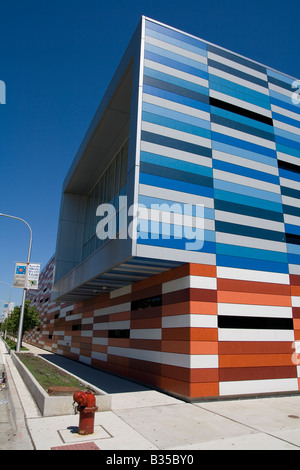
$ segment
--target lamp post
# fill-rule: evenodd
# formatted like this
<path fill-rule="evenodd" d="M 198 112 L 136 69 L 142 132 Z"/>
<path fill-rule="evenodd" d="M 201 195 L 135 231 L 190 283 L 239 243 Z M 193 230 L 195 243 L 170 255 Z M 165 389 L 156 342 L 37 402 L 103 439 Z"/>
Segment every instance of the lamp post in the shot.
<path fill-rule="evenodd" d="M 18 335 L 16 350 L 16 352 L 20 352 L 20 351 L 22 340 L 23 327 L 24 319 L 25 303 L 27 290 L 26 285 L 23 290 L 22 304 L 21 309 L 19 324 Z M 6 214 L 0 213 L 0 216 L 2 216 L 14 219 L 19 220 L 26 224 L 29 229 L 30 233 L 30 238 L 28 254 L 27 261 L 27 269 L 30 262 L 31 251 L 32 243 L 32 231 L 30 225 L 24 220 L 18 217 L 13 216 Z"/>

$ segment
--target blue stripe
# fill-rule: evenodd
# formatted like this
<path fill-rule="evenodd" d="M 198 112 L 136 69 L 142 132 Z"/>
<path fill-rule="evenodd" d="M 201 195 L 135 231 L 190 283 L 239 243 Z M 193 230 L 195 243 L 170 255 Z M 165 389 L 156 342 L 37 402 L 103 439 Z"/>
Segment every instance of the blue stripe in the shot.
<path fill-rule="evenodd" d="M 292 180 L 296 181 L 300 181 L 300 174 L 292 171 L 286 170 L 279 168 L 279 173 L 280 177 L 281 177 Z"/>
<path fill-rule="evenodd" d="M 263 123 L 254 119 L 249 118 L 223 109 L 217 107 L 211 106 L 211 114 L 214 115 L 218 115 L 229 119 L 233 121 L 237 121 L 239 123 L 247 125 L 264 131 L 270 133 L 274 133 L 273 126 Z"/>
<path fill-rule="evenodd" d="M 250 103 L 257 105 L 266 109 L 270 109 L 270 101 L 269 96 L 250 89 L 243 86 L 222 78 L 214 76 L 210 74 L 209 79 L 210 88 L 214 90 Z"/>
<path fill-rule="evenodd" d="M 206 51 L 207 47 L 205 43 L 199 39 L 192 37 L 188 35 L 164 26 L 146 20 L 146 33 L 161 40 L 187 49 L 197 53 L 205 56 L 207 55 Z M 156 34 L 153 33 L 156 32 Z"/>
<path fill-rule="evenodd" d="M 148 196 L 139 195 L 138 204 L 143 205 L 148 208 L 151 208 L 151 205 L 161 205 L 166 204 L 176 213 L 183 214 L 185 209 L 184 207 L 184 203 L 182 203 L 178 201 L 170 200 L 159 198 Z M 214 209 L 209 208 L 204 206 L 204 218 L 214 220 Z"/>
<path fill-rule="evenodd" d="M 251 160 L 251 161 L 255 161 L 278 168 L 277 167 L 277 161 L 275 158 L 271 158 L 263 155 L 239 148 L 235 146 L 227 145 L 223 143 L 212 141 L 212 148 L 215 150 L 221 151 L 230 154 L 234 155 Z"/>
<path fill-rule="evenodd" d="M 287 253 L 283 253 L 271 251 L 240 246 L 235 245 L 231 245 L 216 243 L 216 253 L 219 255 L 223 255 L 236 256 L 244 258 L 261 260 L 272 261 L 279 263 L 288 263 Z"/>
<path fill-rule="evenodd" d="M 276 143 L 276 145 L 277 151 L 294 156 L 300 158 L 300 151 L 291 147 L 287 147 L 287 146 Z"/>
<path fill-rule="evenodd" d="M 286 234 L 287 233 L 293 234 L 297 235 L 300 235 L 300 226 L 293 225 L 285 223 Z"/>
<path fill-rule="evenodd" d="M 143 92 L 147 94 L 155 96 L 187 106 L 204 111 L 208 113 L 210 112 L 210 108 L 209 104 L 189 98 L 185 96 L 177 94 L 176 93 L 159 88 L 150 85 L 144 84 L 143 87 Z"/>
<path fill-rule="evenodd" d="M 181 79 L 171 75 L 152 69 L 148 67 L 144 67 L 144 75 L 158 79 L 174 85 L 194 91 L 194 92 L 208 96 L 209 94 L 208 88 L 189 81 L 187 80 Z"/>
<path fill-rule="evenodd" d="M 288 102 L 277 99 L 274 97 L 270 96 L 270 98 L 271 104 L 275 105 L 284 109 L 291 111 L 295 113 L 300 114 L 300 106 L 298 106 L 292 103 L 292 101 L 290 98 L 290 105 Z M 282 96 L 281 94 L 280 96 Z"/>
<path fill-rule="evenodd" d="M 273 118 L 275 120 L 277 120 L 285 123 L 295 127 L 300 128 L 300 121 L 298 121 L 289 117 L 286 116 L 275 112 L 272 112 Z M 279 129 L 275 126 L 277 125 L 274 125 L 274 129 Z"/>
<path fill-rule="evenodd" d="M 272 149 L 265 147 L 249 142 L 222 134 L 212 131 L 212 140 L 215 141 L 220 142 L 241 148 L 249 151 L 258 153 L 270 157 L 277 158 L 276 151 Z"/>
<path fill-rule="evenodd" d="M 145 58 L 150 60 L 182 71 L 190 74 L 195 75 L 208 80 L 208 76 L 207 65 L 184 56 L 150 44 L 145 44 Z"/>
<path fill-rule="evenodd" d="M 271 262 L 272 261 L 253 260 L 249 259 L 223 255 L 217 255 L 217 266 L 223 266 L 244 269 L 248 269 L 253 270 L 269 272 L 275 272 L 289 274 L 288 264 Z"/>
<path fill-rule="evenodd" d="M 201 196 L 213 198 L 213 190 L 212 188 L 184 182 L 177 180 L 162 177 L 148 174 L 140 172 L 140 184 L 143 184 L 151 186 L 155 186 L 168 189 L 174 190 L 191 194 L 195 194 Z"/>
<path fill-rule="evenodd" d="M 204 129 L 200 127 L 193 126 L 190 124 L 178 121 L 154 114 L 146 112 L 142 112 L 142 120 L 148 122 L 159 125 L 165 127 L 178 130 L 179 131 L 209 139 L 211 138 L 211 134 L 210 130 Z"/>
<path fill-rule="evenodd" d="M 266 191 L 243 185 L 236 183 L 229 182 L 214 178 L 214 188 L 222 190 L 229 191 L 233 193 L 240 194 L 256 198 L 259 198 L 278 203 L 281 203 L 281 195 L 279 194 Z"/>
<path fill-rule="evenodd" d="M 276 143 L 289 147 L 291 147 L 300 150 L 300 141 L 299 143 L 294 140 L 287 139 L 283 137 L 276 135 Z"/>
<path fill-rule="evenodd" d="M 246 206 L 250 206 L 277 212 L 282 213 L 282 205 L 275 202 L 260 199 L 253 197 L 235 193 L 234 192 L 224 191 L 220 189 L 215 188 L 214 191 L 215 199 L 218 199 L 230 202 L 241 204 Z"/>
<path fill-rule="evenodd" d="M 188 162 L 183 160 L 180 160 L 151 153 L 142 151 L 140 153 L 140 158 L 141 162 L 146 162 L 165 167 L 169 167 L 194 174 L 204 175 L 203 176 L 213 177 L 213 171 L 211 167 L 207 167 L 193 163 Z"/>
<path fill-rule="evenodd" d="M 200 127 L 205 129 L 210 130 L 210 121 L 197 117 L 177 111 L 156 105 L 147 102 L 143 102 L 143 106 L 142 107 L 143 111 L 161 116 L 167 117 L 167 118 L 186 123 L 196 127 Z"/>
<path fill-rule="evenodd" d="M 151 239 L 150 236 L 147 232 L 141 232 L 141 237 L 137 239 L 137 243 L 144 245 L 160 247 L 164 248 L 168 248 L 186 251 L 186 243 L 192 244 L 198 240 L 189 239 L 185 238 L 178 239 L 172 238 L 163 239 L 162 237 L 155 239 L 156 238 Z M 209 242 L 204 240 L 204 242 L 200 249 L 194 251 L 199 251 L 207 253 L 215 253 L 215 242 Z"/>
<path fill-rule="evenodd" d="M 245 167 L 240 166 L 233 164 L 221 161 L 222 160 L 213 159 L 213 165 L 214 169 L 217 169 L 228 172 L 263 181 L 279 185 L 279 177 L 275 175 L 270 174 Z"/>

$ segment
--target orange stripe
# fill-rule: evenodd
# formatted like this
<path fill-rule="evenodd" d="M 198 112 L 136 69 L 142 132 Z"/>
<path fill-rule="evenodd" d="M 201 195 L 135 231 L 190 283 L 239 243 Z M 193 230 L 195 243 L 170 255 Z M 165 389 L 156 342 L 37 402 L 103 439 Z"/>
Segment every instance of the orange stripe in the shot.
<path fill-rule="evenodd" d="M 251 367 L 270 366 L 274 366 L 293 365 L 292 360 L 292 354 L 274 354 L 270 355 L 268 354 L 260 355 L 256 355 L 237 355 L 219 356 L 219 368 L 232 367 Z"/>
<path fill-rule="evenodd" d="M 191 301 L 190 304 L 190 313 L 193 314 L 206 314 L 217 315 L 217 303 L 211 302 Z"/>
<path fill-rule="evenodd" d="M 216 266 L 208 265 L 194 264 L 190 264 L 190 275 L 195 275 L 211 277 L 216 277 Z"/>
<path fill-rule="evenodd" d="M 286 306 L 291 306 L 291 300 L 290 296 L 261 294 L 233 292 L 227 291 L 218 291 L 218 302 L 227 303 L 243 304 L 256 305 L 263 305 Z"/>
<path fill-rule="evenodd" d="M 190 385 L 190 396 L 191 398 L 202 397 L 211 397 L 218 396 L 219 394 L 219 384 L 217 383 L 204 383 L 196 384 L 198 383 L 194 383 Z"/>

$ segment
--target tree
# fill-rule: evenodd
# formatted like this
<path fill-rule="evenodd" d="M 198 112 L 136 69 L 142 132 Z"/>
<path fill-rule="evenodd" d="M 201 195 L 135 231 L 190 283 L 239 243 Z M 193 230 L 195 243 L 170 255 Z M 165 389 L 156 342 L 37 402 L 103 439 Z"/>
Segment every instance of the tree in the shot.
<path fill-rule="evenodd" d="M 32 329 L 40 324 L 39 313 L 36 307 L 30 305 L 30 301 L 28 299 L 25 303 L 24 313 L 23 332 L 28 331 Z M 21 306 L 16 306 L 13 311 L 6 320 L 2 323 L 1 330 L 13 334 L 17 332 L 19 327 L 20 314 L 21 310 Z"/>

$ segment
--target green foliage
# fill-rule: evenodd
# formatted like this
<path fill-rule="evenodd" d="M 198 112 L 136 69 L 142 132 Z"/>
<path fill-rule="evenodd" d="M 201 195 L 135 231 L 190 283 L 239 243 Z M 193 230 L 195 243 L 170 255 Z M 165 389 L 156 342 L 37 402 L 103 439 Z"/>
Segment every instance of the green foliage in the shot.
<path fill-rule="evenodd" d="M 39 313 L 36 307 L 31 306 L 29 299 L 25 303 L 24 313 L 23 332 L 28 331 L 32 329 L 40 324 Z M 1 329 L 4 333 L 5 329 L 8 333 L 13 334 L 17 332 L 19 327 L 20 314 L 21 310 L 21 306 L 16 306 L 13 311 L 10 315 L 2 324 Z"/>

